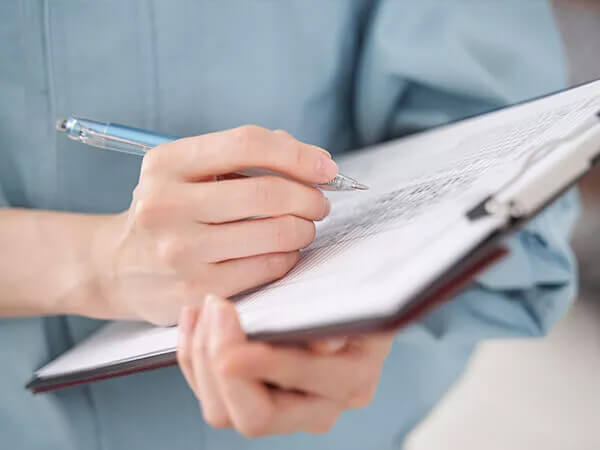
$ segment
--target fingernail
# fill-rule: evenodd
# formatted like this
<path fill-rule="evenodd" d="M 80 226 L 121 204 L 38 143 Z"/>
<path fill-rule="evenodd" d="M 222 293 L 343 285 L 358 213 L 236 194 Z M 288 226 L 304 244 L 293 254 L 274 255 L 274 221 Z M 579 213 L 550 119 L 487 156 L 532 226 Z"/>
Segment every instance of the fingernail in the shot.
<path fill-rule="evenodd" d="M 345 337 L 342 337 L 338 338 L 333 338 L 326 340 L 325 344 L 328 351 L 333 353 L 339 351 L 343 348 L 344 348 L 347 342 L 347 338 Z"/>
<path fill-rule="evenodd" d="M 324 181 L 329 181 L 334 178 L 337 174 L 338 170 L 337 165 L 333 160 L 322 154 L 317 160 L 316 166 L 316 170 L 317 174 L 323 177 Z"/>
<path fill-rule="evenodd" d="M 327 157 L 331 159 L 332 157 L 330 153 L 326 150 L 320 147 L 316 146 L 315 145 L 316 150 L 317 148 L 318 150 L 326 155 L 327 155 Z"/>
<path fill-rule="evenodd" d="M 331 210 L 331 202 L 325 195 L 324 198 L 324 213 L 322 217 L 323 218 L 327 217 L 329 214 Z"/>

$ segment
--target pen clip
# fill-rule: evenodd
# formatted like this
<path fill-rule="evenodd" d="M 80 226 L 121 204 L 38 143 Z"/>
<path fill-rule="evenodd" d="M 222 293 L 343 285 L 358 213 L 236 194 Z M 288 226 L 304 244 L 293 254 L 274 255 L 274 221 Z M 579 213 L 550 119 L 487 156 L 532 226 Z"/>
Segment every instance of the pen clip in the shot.
<path fill-rule="evenodd" d="M 600 155 L 600 112 L 593 117 L 587 120 L 566 135 L 548 142 L 533 151 L 526 159 L 513 176 L 500 186 L 496 193 L 487 197 L 466 213 L 470 221 L 491 215 L 500 215 L 511 221 L 522 219 L 540 209 L 548 200 L 553 198 L 574 182 L 590 168 Z M 531 180 L 523 180 L 524 175 L 539 161 L 544 161 L 546 167 L 543 173 L 539 170 L 533 173 Z M 554 159 L 544 160 L 544 156 L 569 143 L 573 144 L 557 153 Z M 578 154 L 572 154 L 576 150 Z"/>

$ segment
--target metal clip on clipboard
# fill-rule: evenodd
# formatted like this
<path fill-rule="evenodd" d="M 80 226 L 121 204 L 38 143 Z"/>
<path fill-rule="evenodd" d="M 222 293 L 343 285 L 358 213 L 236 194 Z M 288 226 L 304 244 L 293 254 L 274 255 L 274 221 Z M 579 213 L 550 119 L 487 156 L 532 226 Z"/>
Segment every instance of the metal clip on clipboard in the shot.
<path fill-rule="evenodd" d="M 474 220 L 491 215 L 501 215 L 508 224 L 528 219 L 570 187 L 594 165 L 600 161 L 600 111 L 563 137 L 549 141 L 531 153 L 513 177 L 500 187 L 496 193 L 486 198 L 466 214 L 469 219 Z"/>

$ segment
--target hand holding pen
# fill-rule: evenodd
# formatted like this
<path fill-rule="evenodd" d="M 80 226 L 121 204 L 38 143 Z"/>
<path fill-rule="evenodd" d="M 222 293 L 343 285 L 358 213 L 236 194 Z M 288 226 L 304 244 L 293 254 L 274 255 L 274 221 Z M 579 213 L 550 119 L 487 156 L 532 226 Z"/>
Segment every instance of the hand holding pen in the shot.
<path fill-rule="evenodd" d="M 150 149 L 164 143 L 173 141 L 178 138 L 122 125 L 70 117 L 66 119 L 58 119 L 57 124 L 57 130 L 65 132 L 71 139 L 99 148 L 143 156 Z M 319 183 L 315 186 L 322 190 L 337 191 L 368 190 L 367 186 L 349 177 L 338 173 L 334 178 L 324 183 Z M 259 168 L 247 168 L 240 172 L 240 175 L 251 176 L 265 175 L 264 171 Z M 275 133 L 286 133 L 280 130 Z"/>
<path fill-rule="evenodd" d="M 315 235 L 315 222 L 330 214 L 330 202 L 315 185 L 327 184 L 338 175 L 337 166 L 328 153 L 318 147 L 301 143 L 285 132 L 248 126 L 225 131 L 161 143 L 144 155 L 139 182 L 128 210 L 109 219 L 107 224 L 97 231 L 96 246 L 100 255 L 94 290 L 101 298 L 96 303 L 105 307 L 94 315 L 101 317 L 135 319 L 163 325 L 176 323 L 181 306 L 199 304 L 207 293 L 228 297 L 282 277 L 297 263 L 300 250 L 311 243 Z M 259 167 L 288 177 L 268 175 L 214 181 L 220 176 L 254 167 Z"/>

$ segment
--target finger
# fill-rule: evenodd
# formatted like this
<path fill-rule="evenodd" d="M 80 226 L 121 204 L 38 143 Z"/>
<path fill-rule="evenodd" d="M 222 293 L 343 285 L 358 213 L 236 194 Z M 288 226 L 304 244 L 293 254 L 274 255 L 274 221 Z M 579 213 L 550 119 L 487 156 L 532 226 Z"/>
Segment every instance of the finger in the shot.
<path fill-rule="evenodd" d="M 340 404 L 328 399 L 319 396 L 300 394 L 286 391 L 276 390 L 272 392 L 272 397 L 274 405 L 274 413 L 271 421 L 263 434 L 287 434 L 300 431 L 311 433 L 323 433 L 329 431 L 336 422 L 343 409 Z M 256 431 L 261 432 L 260 428 Z"/>
<path fill-rule="evenodd" d="M 298 431 L 317 432 L 325 432 L 334 424 L 341 411 L 341 406 L 335 402 L 328 399 L 288 392 L 270 391 L 258 380 L 253 380 L 242 374 L 230 372 L 231 360 L 227 355 L 234 349 L 243 352 L 249 345 L 246 337 L 241 328 L 237 314 L 232 304 L 219 299 L 207 304 L 211 320 L 211 329 L 215 330 L 211 335 L 210 345 L 211 367 L 218 369 L 218 374 L 215 378 L 232 421 L 237 430 L 250 437 L 256 437 L 268 434 L 280 434 Z"/>
<path fill-rule="evenodd" d="M 219 428 L 230 426 L 230 419 L 215 382 L 210 365 L 209 346 L 210 338 L 210 334 L 215 332 L 215 328 L 211 326 L 211 316 L 210 307 L 211 299 L 215 296 L 207 295 L 205 299 L 205 304 L 202 313 L 201 321 L 196 327 L 193 338 L 193 349 L 192 366 L 195 379 L 195 384 L 199 393 L 202 410 L 205 421 L 210 425 L 214 427 Z"/>
<path fill-rule="evenodd" d="M 299 260 L 300 256 L 298 251 L 283 253 L 275 253 L 230 260 L 209 265 L 208 271 L 212 281 L 215 285 L 215 292 L 224 297 L 229 297 L 252 288 L 263 285 L 281 278 L 291 270 Z"/>
<path fill-rule="evenodd" d="M 331 355 L 319 355 L 305 349 L 293 348 L 274 348 L 261 343 L 254 343 L 242 352 L 236 349 L 229 355 L 232 374 L 238 374 L 268 382 L 287 390 L 297 390 L 343 402 L 353 402 L 356 397 L 363 394 L 366 396 L 372 394 L 378 378 L 381 362 L 380 357 L 369 354 L 343 352 Z"/>
<path fill-rule="evenodd" d="M 241 431 L 254 429 L 257 423 L 263 424 L 271 421 L 272 409 L 270 395 L 266 387 L 259 380 L 252 380 L 243 376 L 229 378 L 224 370 L 223 361 L 227 361 L 226 354 L 233 348 L 244 349 L 247 344 L 247 339 L 241 328 L 234 306 L 230 303 L 216 297 L 210 297 L 207 302 L 206 309 L 209 320 L 210 334 L 208 361 L 216 385 L 227 410 L 228 415 L 236 428 Z"/>
<path fill-rule="evenodd" d="M 201 255 L 205 262 L 216 262 L 270 253 L 290 252 L 307 247 L 314 239 L 316 230 L 313 222 L 293 216 L 288 215 L 279 217 L 252 220 L 216 225 L 205 225 L 201 239 L 197 239 L 195 244 L 192 240 L 188 249 L 197 255 Z"/>
<path fill-rule="evenodd" d="M 194 393 L 198 396 L 198 394 L 192 364 L 192 339 L 199 314 L 200 309 L 196 307 L 183 307 L 181 310 L 178 325 L 177 360 L 181 370 L 188 384 Z"/>
<path fill-rule="evenodd" d="M 210 224 L 216 224 L 236 221 L 252 217 L 271 217 L 291 215 L 311 220 L 321 220 L 329 214 L 331 206 L 329 199 L 318 189 L 277 176 L 261 176 L 230 179 L 217 182 L 197 183 L 147 183 L 137 188 L 136 199 L 134 206 L 135 217 L 137 222 L 148 229 L 160 229 L 176 221 L 192 221 Z"/>
<path fill-rule="evenodd" d="M 281 278 L 293 268 L 300 258 L 300 254 L 297 250 L 292 252 L 267 254 L 204 265 L 198 269 L 199 265 L 190 260 L 184 268 L 185 261 L 178 262 L 177 267 L 182 267 L 182 274 L 185 270 L 186 277 L 190 280 L 183 288 L 180 294 L 172 301 L 187 305 L 192 304 L 197 297 L 202 296 L 207 292 L 211 292 L 223 297 L 229 297 L 256 287 L 263 285 Z M 197 269 L 201 271 L 199 275 Z"/>
<path fill-rule="evenodd" d="M 263 414 L 263 410 L 256 409 L 260 404 L 254 403 L 252 399 L 239 403 L 239 418 L 233 424 L 237 430 L 245 436 L 253 438 L 269 435 L 288 434 L 296 432 L 321 433 L 329 431 L 336 422 L 343 408 L 340 404 L 325 398 L 298 393 L 278 390 L 272 390 L 268 392 L 270 402 L 270 415 Z M 240 391 L 232 391 L 230 397 L 233 401 L 240 398 Z"/>
<path fill-rule="evenodd" d="M 311 220 L 320 220 L 328 215 L 331 207 L 330 201 L 322 192 L 315 188 L 276 176 L 258 176 L 192 185 L 185 185 L 178 197 L 177 203 L 182 203 L 193 216 L 194 220 L 205 223 L 222 223 L 235 221 L 251 217 L 271 217 L 287 215 L 292 215 Z"/>
<path fill-rule="evenodd" d="M 196 270 L 200 267 L 204 267 L 204 263 L 213 263 L 260 255 L 293 252 L 306 247 L 311 243 L 315 236 L 316 230 L 313 222 L 293 216 L 282 216 L 274 218 L 258 219 L 217 225 L 197 224 L 190 223 L 178 225 L 176 232 L 162 233 L 156 231 L 152 241 L 153 249 L 157 256 L 166 266 L 189 273 Z"/>
<path fill-rule="evenodd" d="M 205 179 L 209 177 L 240 171 L 249 168 L 260 168 L 274 171 L 308 183 L 326 183 L 337 175 L 337 167 L 328 154 L 318 147 L 300 142 L 285 133 L 275 132 L 256 126 L 244 126 L 235 129 L 182 139 L 161 145 L 151 150 L 145 155 L 142 167 L 142 175 L 171 173 L 190 181 Z"/>

